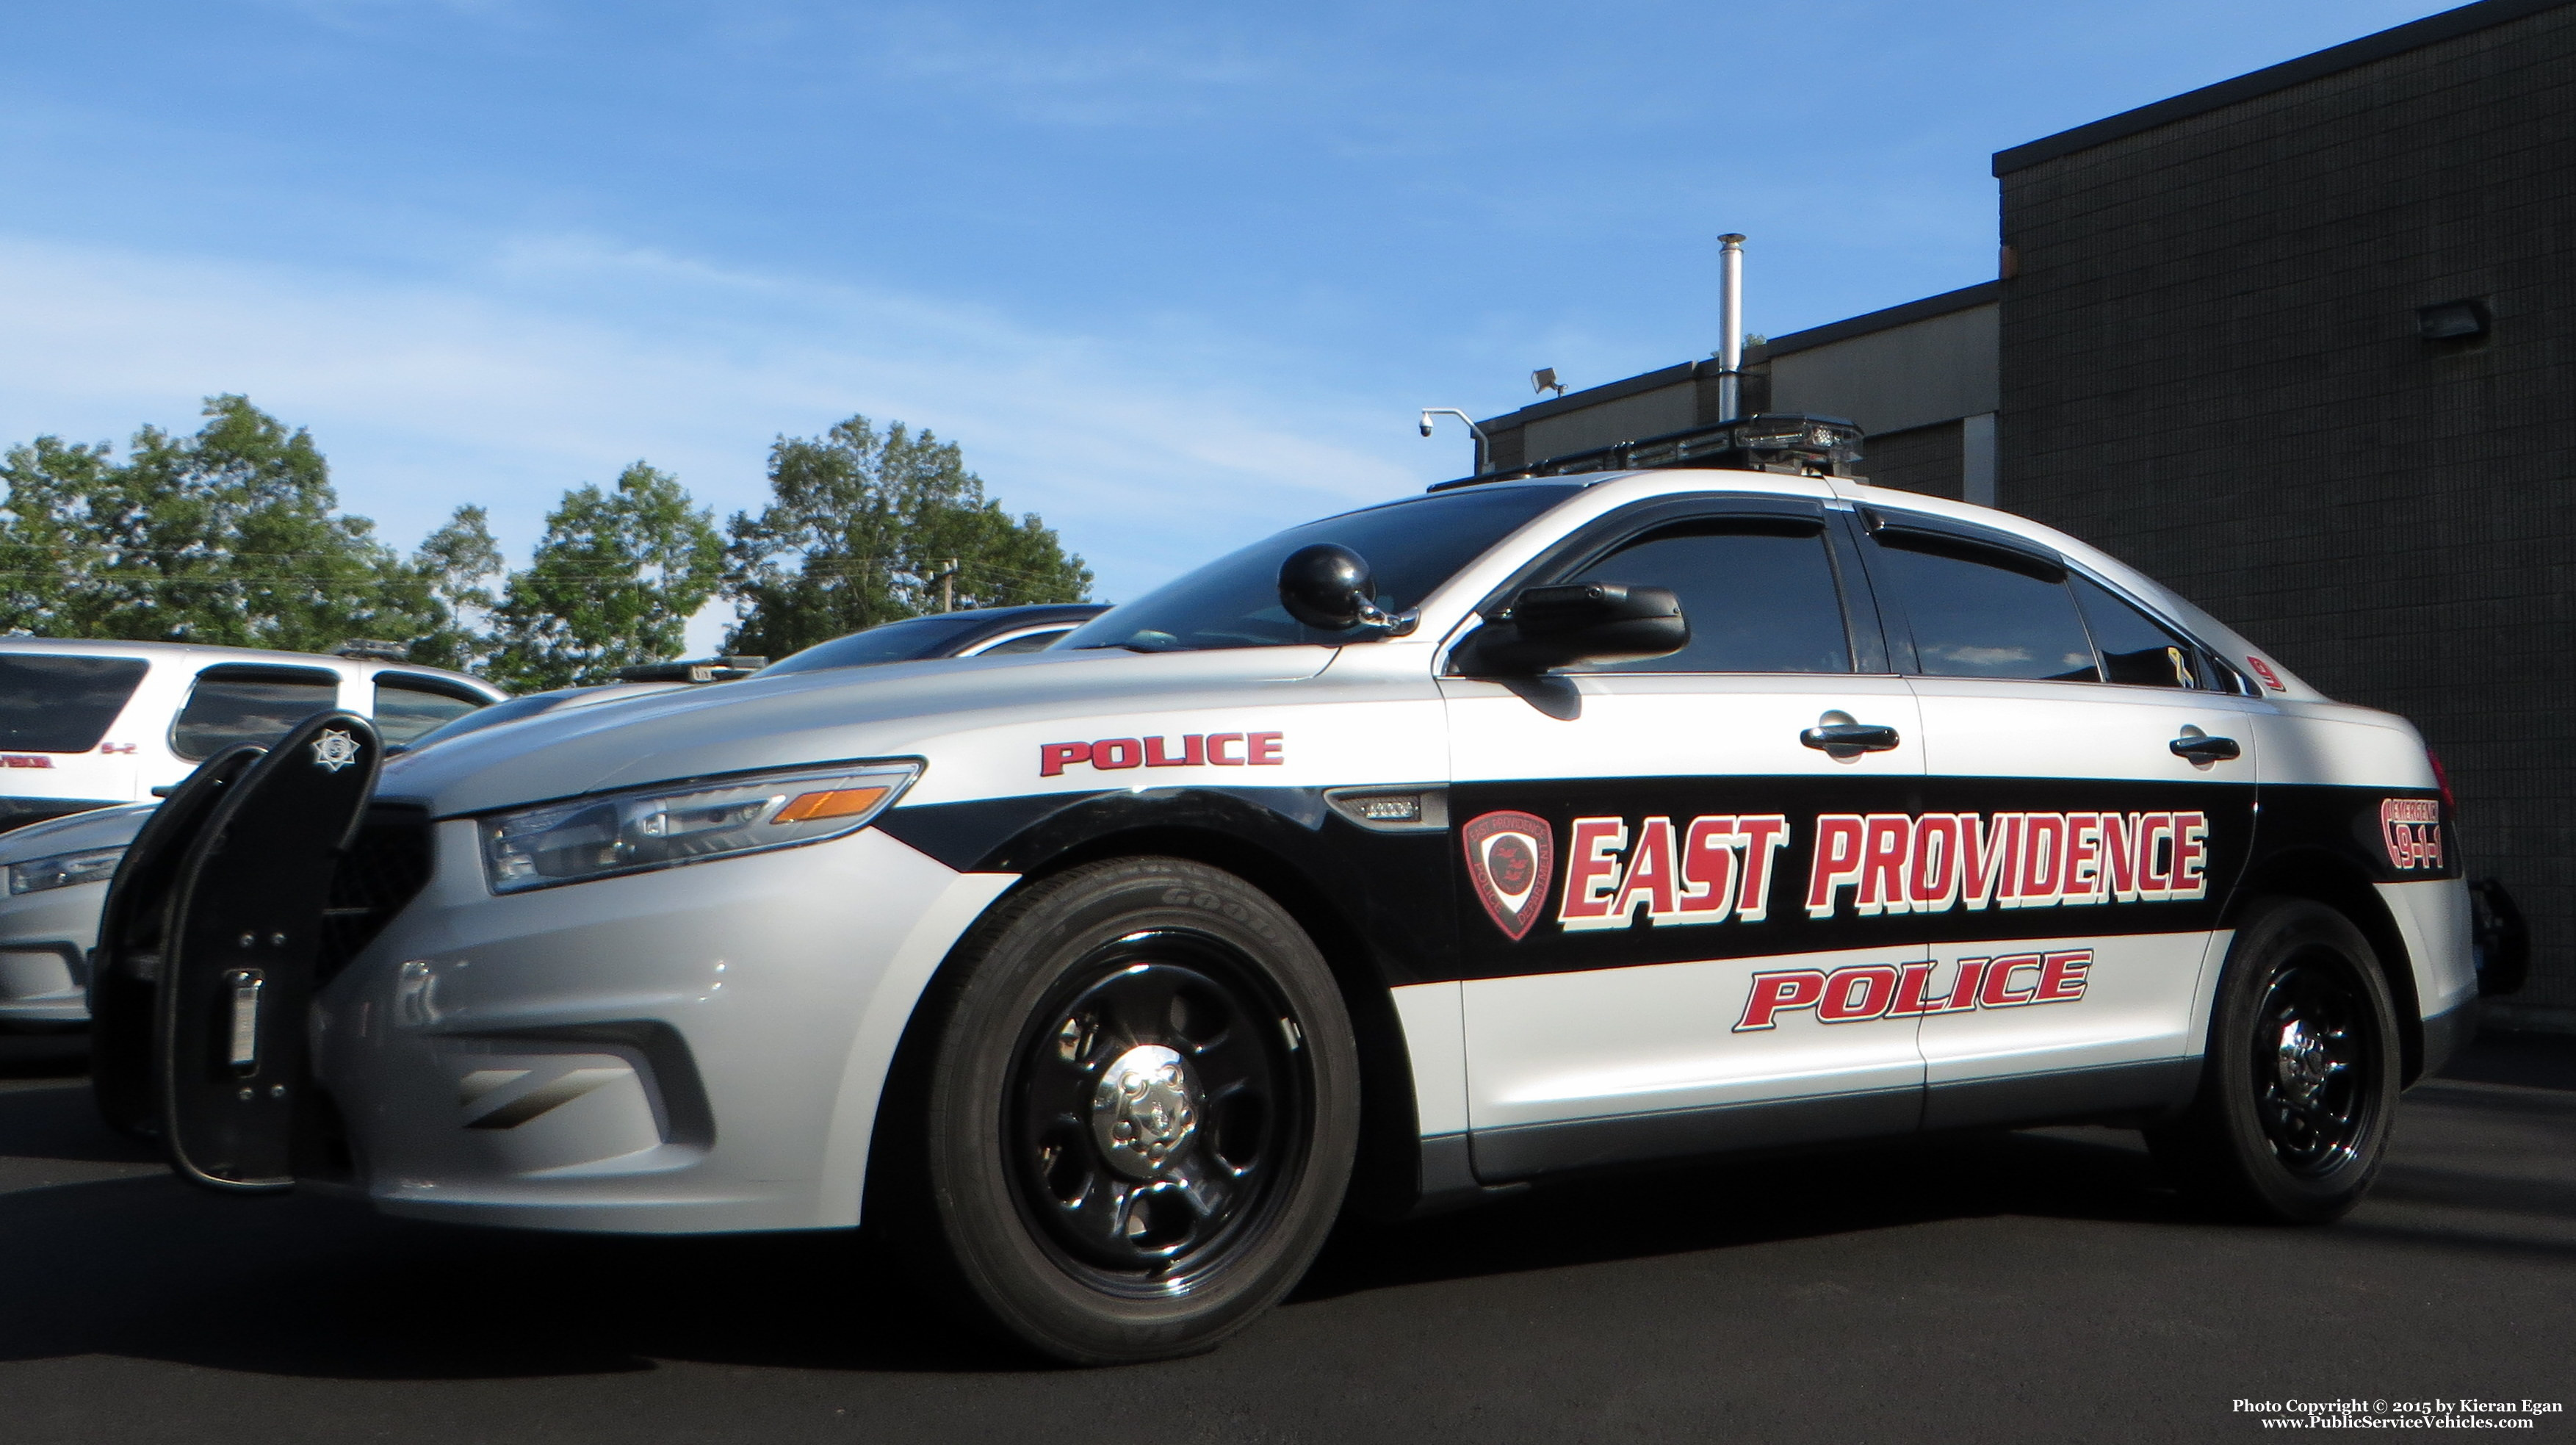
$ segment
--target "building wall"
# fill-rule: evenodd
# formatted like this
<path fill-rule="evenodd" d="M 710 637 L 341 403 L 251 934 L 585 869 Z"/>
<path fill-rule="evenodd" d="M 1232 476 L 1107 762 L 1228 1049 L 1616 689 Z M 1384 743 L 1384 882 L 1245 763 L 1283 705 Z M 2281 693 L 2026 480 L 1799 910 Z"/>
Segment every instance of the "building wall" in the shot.
<path fill-rule="evenodd" d="M 1873 485 L 1903 489 L 1959 500 L 1964 500 L 1963 472 L 1964 456 L 1962 421 L 1952 420 L 1898 432 L 1868 435 L 1865 439 L 1865 456 L 1857 470 Z"/>
<path fill-rule="evenodd" d="M 1847 418 L 1863 426 L 1876 475 L 1906 477 L 1890 485 L 1991 502 L 1991 419 L 1996 407 L 1997 314 L 1992 283 L 1982 284 L 1774 339 L 1746 350 L 1738 413 L 1793 411 Z M 1489 440 L 1489 470 L 1508 471 L 1530 463 L 1715 423 L 1723 417 L 1721 375 L 1714 360 L 1700 360 L 1539 401 L 1480 423 Z"/>
<path fill-rule="evenodd" d="M 2576 535 L 2576 7 L 2518 17 L 2019 167 L 1999 157 L 2008 276 L 2001 297 L 2000 503 L 2094 541 L 2181 589 L 2336 696 L 2409 715 L 2442 755 L 2461 797 L 2461 841 L 2471 874 L 2502 877 L 2535 926 L 2535 978 L 2518 1003 L 2532 1022 L 2576 1023 Z M 2422 339 L 2418 307 L 2478 297 L 2493 314 L 2491 336 L 2472 344 Z"/>
<path fill-rule="evenodd" d="M 1697 422 L 1697 386 L 1687 378 L 1676 384 L 1609 400 L 1598 405 L 1531 420 L 1524 428 L 1524 444 L 1528 458 L 1545 459 L 1688 429 Z"/>
<path fill-rule="evenodd" d="M 1997 410 L 1998 308 L 1986 304 L 1784 354 L 1775 349 L 1768 361 L 1774 407 L 1780 411 L 1844 417 L 1873 437 Z"/>

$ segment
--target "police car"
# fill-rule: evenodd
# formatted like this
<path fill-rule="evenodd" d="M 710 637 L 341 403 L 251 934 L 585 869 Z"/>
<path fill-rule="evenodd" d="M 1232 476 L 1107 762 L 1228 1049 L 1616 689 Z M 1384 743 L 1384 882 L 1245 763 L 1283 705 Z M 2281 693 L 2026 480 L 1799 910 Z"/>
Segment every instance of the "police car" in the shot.
<path fill-rule="evenodd" d="M 2438 770 L 2404 720 L 2325 699 L 2261 649 L 2111 556 L 2023 519 L 1852 480 L 1847 428 L 1763 418 L 1594 472 L 1478 480 L 1295 528 L 1206 565 L 1030 654 L 766 677 L 499 728 L 386 762 L 363 719 L 315 718 L 273 750 L 211 759 L 126 856 L 102 933 L 101 1104 L 164 1132 L 175 1169 L 214 1188 L 333 1190 L 402 1217 L 638 1233 L 871 1227 L 973 1319 L 1068 1362 L 1139 1361 L 1209 1348 L 1292 1287 L 1342 1210 L 1433 1210 L 1579 1171 L 1798 1144 L 2079 1119 L 2140 1126 L 2182 1183 L 2241 1215 L 2316 1222 L 2350 1209 L 2378 1170 L 2399 1090 L 2451 1052 L 2473 996 L 2465 899 Z"/>

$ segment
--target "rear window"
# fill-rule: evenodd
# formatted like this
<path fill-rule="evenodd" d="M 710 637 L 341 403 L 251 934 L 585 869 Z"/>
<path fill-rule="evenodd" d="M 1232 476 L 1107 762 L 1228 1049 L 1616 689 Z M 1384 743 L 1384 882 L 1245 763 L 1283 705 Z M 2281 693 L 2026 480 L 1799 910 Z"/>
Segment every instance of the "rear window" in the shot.
<path fill-rule="evenodd" d="M 141 659 L 0 652 L 0 750 L 81 754 L 97 746 L 144 676 L 149 665 Z"/>
<path fill-rule="evenodd" d="M 484 707 L 485 700 L 420 680 L 379 673 L 375 680 L 373 721 L 385 745 L 407 744 L 436 727 Z"/>
<path fill-rule="evenodd" d="M 275 742 L 301 720 L 337 705 L 338 674 L 329 670 L 243 665 L 218 665 L 201 672 L 172 731 L 172 748 L 183 758 L 200 761 L 240 742 L 265 745 Z"/>
<path fill-rule="evenodd" d="M 1891 531 L 1881 536 L 1880 552 L 1911 627 L 1920 670 L 1925 675 L 2088 682 L 2099 681 L 2092 644 L 2060 568 L 2007 551 Z"/>

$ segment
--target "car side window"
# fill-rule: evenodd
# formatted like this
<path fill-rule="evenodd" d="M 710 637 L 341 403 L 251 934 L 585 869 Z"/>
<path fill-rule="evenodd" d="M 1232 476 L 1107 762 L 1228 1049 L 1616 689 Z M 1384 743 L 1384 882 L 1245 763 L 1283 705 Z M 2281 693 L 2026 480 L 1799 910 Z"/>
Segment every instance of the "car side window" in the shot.
<path fill-rule="evenodd" d="M 438 726 L 483 707 L 486 700 L 381 673 L 373 681 L 373 721 L 382 740 L 388 746 L 406 744 Z"/>
<path fill-rule="evenodd" d="M 1654 672 L 1850 673 L 1854 664 L 1835 574 L 1820 523 L 1789 517 L 1703 518 L 1664 527 L 1626 544 L 1564 581 L 1625 583 L 1671 588 L 1679 601 L 1692 639 L 1683 651 L 1669 657 L 1577 666 L 1569 671 Z"/>
<path fill-rule="evenodd" d="M 2091 642 L 2062 570 L 2046 560 L 1920 534 L 1891 531 L 1880 534 L 1877 555 L 1910 624 L 1920 672 L 1926 675 L 2062 681 L 2100 681 Z"/>
<path fill-rule="evenodd" d="M 272 744 L 304 718 L 337 704 L 338 674 L 322 669 L 227 664 L 210 667 L 199 673 L 186 704 L 172 727 L 171 746 L 181 758 L 200 761 L 237 743 Z"/>
<path fill-rule="evenodd" d="M 2090 578 L 2075 574 L 2069 578 L 2099 654 L 2106 681 L 2116 684 L 2197 690 L 2210 687 L 2213 681 L 2205 675 L 2205 661 L 2196 645 Z"/>

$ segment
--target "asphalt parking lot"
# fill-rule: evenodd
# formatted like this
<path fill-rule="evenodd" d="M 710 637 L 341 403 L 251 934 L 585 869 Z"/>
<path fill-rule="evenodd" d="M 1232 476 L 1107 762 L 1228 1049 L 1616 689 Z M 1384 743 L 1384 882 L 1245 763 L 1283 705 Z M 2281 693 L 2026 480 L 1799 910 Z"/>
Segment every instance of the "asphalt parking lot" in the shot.
<path fill-rule="evenodd" d="M 1213 1356 L 1169 1365 L 1093 1372 L 1031 1368 L 953 1341 L 850 1240 L 804 1236 L 655 1241 L 516 1235 L 387 1222 L 308 1198 L 227 1199 L 189 1189 L 93 1122 L 75 1051 L 29 1039 L 0 1050 L 0 1440 L 599 1442 L 1010 1440 L 1060 1442 L 1371 1440 L 2222 1440 L 2267 1434 L 2234 1400 L 2463 1399 L 2576 1402 L 2576 1039 L 2491 1038 L 2407 1100 L 2392 1161 L 2372 1202 L 2337 1227 L 2278 1231 L 2197 1220 L 2160 1187 L 2133 1135 L 2094 1129 L 2038 1131 L 1565 1186 L 1463 1215 L 1347 1234 L 1289 1303 Z M 2563 1413 L 2507 1439 L 2576 1438 Z"/>

